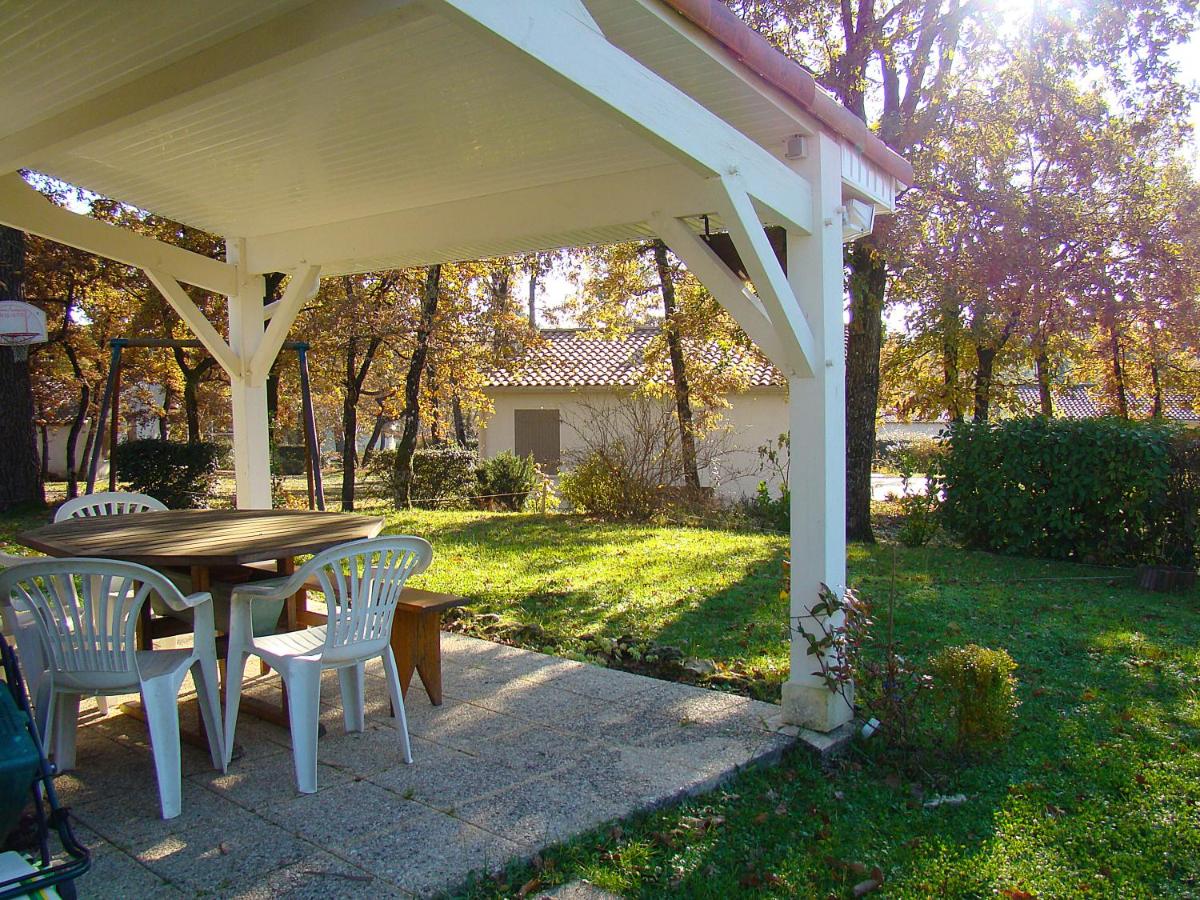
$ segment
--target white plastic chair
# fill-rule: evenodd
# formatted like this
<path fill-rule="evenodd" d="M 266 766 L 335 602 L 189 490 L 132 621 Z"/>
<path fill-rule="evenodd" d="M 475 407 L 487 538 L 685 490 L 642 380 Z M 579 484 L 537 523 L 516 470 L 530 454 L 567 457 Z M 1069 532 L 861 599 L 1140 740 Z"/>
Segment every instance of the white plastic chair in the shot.
<path fill-rule="evenodd" d="M 326 669 L 338 669 L 346 731 L 361 731 L 365 728 L 364 667 L 367 660 L 382 657 L 394 712 L 398 719 L 404 761 L 411 764 L 412 758 L 402 693 L 390 639 L 396 605 L 408 577 L 426 570 L 432 558 L 432 547 L 424 539 L 404 535 L 351 541 L 316 555 L 290 576 L 236 586 L 233 590 L 226 685 L 225 730 L 226 764 L 230 759 L 240 698 L 242 674 L 248 655 L 257 655 L 280 674 L 286 688 L 293 752 L 298 788 L 303 794 L 316 792 L 317 748 L 321 672 Z M 261 637 L 252 636 L 251 604 L 257 599 L 278 599 L 293 595 L 314 575 L 326 597 L 327 625 Z"/>
<path fill-rule="evenodd" d="M 134 492 L 103 491 L 79 496 L 68 500 L 59 506 L 54 515 L 54 522 L 58 523 L 70 519 L 117 515 L 151 511 L 165 511 L 169 508 L 157 499 L 146 494 Z M 97 695 L 96 700 L 97 709 L 102 715 L 108 712 L 107 698 Z"/>
<path fill-rule="evenodd" d="M 47 668 L 39 637 L 34 626 L 33 614 L 27 610 L 12 607 L 7 596 L 0 594 L 0 620 L 5 635 L 15 641 L 24 679 L 31 700 L 35 705 L 47 672 Z M 47 558 L 43 556 L 25 557 L 0 552 L 0 572 Z"/>
<path fill-rule="evenodd" d="M 54 515 L 54 522 L 58 523 L 73 518 L 119 515 L 142 512 L 157 511 L 167 511 L 167 506 L 155 498 L 143 493 L 106 491 L 84 495 L 68 500 L 59 506 Z"/>
<path fill-rule="evenodd" d="M 163 575 L 146 567 L 122 561 L 82 558 L 67 558 L 23 563 L 0 574 L 0 595 L 12 612 L 31 615 L 47 666 L 37 706 L 39 724 L 60 771 L 73 767 L 79 702 L 83 694 L 111 695 L 140 692 L 147 720 L 164 820 L 179 815 L 181 803 L 181 759 L 177 697 L 189 670 L 193 675 L 214 766 L 224 771 L 226 765 L 217 688 L 217 666 L 211 598 L 207 591 L 184 596 Z M 156 594 L 172 607 L 192 609 L 195 623 L 194 646 L 189 649 L 138 651 L 135 633 L 139 612 L 152 594 Z"/>

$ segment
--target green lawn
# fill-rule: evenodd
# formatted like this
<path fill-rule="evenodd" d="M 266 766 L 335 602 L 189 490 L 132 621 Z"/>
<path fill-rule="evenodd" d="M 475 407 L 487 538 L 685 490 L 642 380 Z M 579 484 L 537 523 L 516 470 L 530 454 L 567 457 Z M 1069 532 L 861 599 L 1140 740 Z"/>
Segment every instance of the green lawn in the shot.
<path fill-rule="evenodd" d="M 1200 596 L 1140 593 L 1121 572 L 937 548 L 913 550 L 884 545 L 850 548 L 851 583 L 882 605 L 896 567 L 896 636 L 906 656 L 919 663 L 947 644 L 973 642 L 1008 649 L 1019 664 L 1020 720 L 1011 741 L 989 756 L 964 761 L 936 755 L 893 760 L 871 742 L 856 747 L 832 770 L 824 773 L 799 751 L 777 768 L 747 773 L 720 792 L 545 852 L 540 872 L 529 866 L 466 890 L 473 896 L 511 896 L 536 876 L 545 887 L 580 876 L 628 896 L 846 896 L 878 866 L 884 896 L 1200 896 Z M 606 525 L 575 517 L 422 511 L 389 515 L 389 529 L 430 537 L 438 555 L 422 584 L 470 596 L 476 609 L 548 629 L 541 642 L 566 646 L 581 632 L 652 637 L 722 661 L 743 660 L 782 675 L 786 665 L 785 610 L 778 596 L 781 537 L 724 530 Z M 43 513 L 0 521 L 0 545 L 18 526 L 46 520 Z M 968 799 L 962 805 L 925 809 L 922 800 L 961 792 Z"/>

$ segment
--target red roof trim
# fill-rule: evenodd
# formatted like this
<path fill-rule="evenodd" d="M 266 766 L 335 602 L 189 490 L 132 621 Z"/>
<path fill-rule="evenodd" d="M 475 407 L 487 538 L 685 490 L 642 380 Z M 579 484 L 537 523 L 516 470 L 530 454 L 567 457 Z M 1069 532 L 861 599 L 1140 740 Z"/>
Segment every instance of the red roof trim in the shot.
<path fill-rule="evenodd" d="M 888 146 L 861 120 L 820 87 L 809 72 L 783 54 L 718 0 L 662 0 L 668 5 L 723 45 L 734 57 L 769 83 L 792 98 L 807 112 L 831 130 L 859 148 L 867 159 L 886 173 L 906 185 L 912 185 L 914 176 L 911 164 Z"/>

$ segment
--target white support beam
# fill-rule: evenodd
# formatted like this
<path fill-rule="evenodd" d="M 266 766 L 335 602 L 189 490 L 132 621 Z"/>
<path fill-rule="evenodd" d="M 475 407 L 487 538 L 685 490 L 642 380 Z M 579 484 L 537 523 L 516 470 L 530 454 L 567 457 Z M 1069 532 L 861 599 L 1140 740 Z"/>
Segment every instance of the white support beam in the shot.
<path fill-rule="evenodd" d="M 847 722 L 854 714 L 845 694 L 830 691 L 819 673 L 819 661 L 809 654 L 809 644 L 802 631 L 819 638 L 822 633 L 810 615 L 822 583 L 840 594 L 846 589 L 845 493 L 845 372 L 843 337 L 844 272 L 842 250 L 841 186 L 837 143 L 825 134 L 819 134 L 808 159 L 799 162 L 814 185 L 822 229 L 814 236 L 787 233 L 788 276 L 796 297 L 813 330 L 815 355 L 812 376 L 789 379 L 791 523 L 790 530 L 790 614 L 793 625 L 789 676 L 782 688 L 782 711 L 785 721 L 823 732 L 830 732 Z"/>
<path fill-rule="evenodd" d="M 732 316 L 764 355 L 785 374 L 793 374 L 791 360 L 786 353 L 774 326 L 758 298 L 737 278 L 703 240 L 683 222 L 676 218 L 656 212 L 650 223 L 657 234 Z"/>
<path fill-rule="evenodd" d="M 297 63 L 393 26 L 399 18 L 416 19 L 430 14 L 407 0 L 317 0 L 224 40 L 48 118 L 0 140 L 0 172 L 10 172 L 22 166 L 32 166 L 36 155 L 70 144 L 76 144 L 137 123 Z"/>
<path fill-rule="evenodd" d="M 230 347 L 204 314 L 192 301 L 177 281 L 168 274 L 149 268 L 143 268 L 147 277 L 174 309 L 205 347 L 232 378 L 241 375 L 242 364 Z"/>
<path fill-rule="evenodd" d="M 776 256 L 749 195 L 732 175 L 717 179 L 725 196 L 719 210 L 758 296 L 780 336 L 784 352 L 791 363 L 788 369 L 802 376 L 810 376 L 821 361 L 816 358 L 813 334 L 785 273 Z"/>
<path fill-rule="evenodd" d="M 18 174 L 0 175 L 0 223 L 101 256 L 146 270 L 152 269 L 178 280 L 218 293 L 227 294 L 234 289 L 237 277 L 236 269 L 227 263 L 197 254 L 92 218 L 74 213 L 55 205 L 30 186 Z"/>
<path fill-rule="evenodd" d="M 233 436 L 233 450 L 238 508 L 272 508 L 270 457 L 266 381 L 252 379 L 244 364 L 241 372 L 230 377 Z M 253 359 L 264 339 L 263 302 L 265 283 L 261 276 L 247 274 L 244 268 L 238 267 L 241 275 L 236 292 L 228 296 L 230 345 L 240 360 L 247 362 Z M 228 239 L 226 243 L 227 258 L 239 264 L 245 259 L 247 243 L 243 240 Z"/>
<path fill-rule="evenodd" d="M 511 254 L 566 245 L 555 239 L 603 229 L 645 223 L 656 209 L 674 217 L 714 212 L 719 196 L 712 183 L 677 163 L 615 174 L 596 176 L 375 215 L 363 218 L 254 237 L 250 242 L 246 264 L 251 272 L 287 271 L 297 259 L 320 260 L 325 277 L 373 269 L 403 267 Z"/>
<path fill-rule="evenodd" d="M 705 177 L 736 172 L 756 199 L 777 214 L 785 225 L 808 232 L 813 230 L 811 191 L 805 179 L 722 119 L 628 55 L 573 15 L 569 0 L 508 0 L 502 4 L 489 0 L 432 0 L 436 7 L 455 13 L 459 19 L 485 34 L 520 51 L 533 64 L 550 71 L 580 95 L 616 115 L 628 127 L 643 133 Z"/>
<path fill-rule="evenodd" d="M 247 374 L 252 384 L 265 381 L 291 326 L 295 320 L 304 301 L 313 295 L 314 289 L 319 283 L 320 266 L 301 265 L 293 274 L 281 298 L 276 304 L 269 324 L 247 367 Z"/>

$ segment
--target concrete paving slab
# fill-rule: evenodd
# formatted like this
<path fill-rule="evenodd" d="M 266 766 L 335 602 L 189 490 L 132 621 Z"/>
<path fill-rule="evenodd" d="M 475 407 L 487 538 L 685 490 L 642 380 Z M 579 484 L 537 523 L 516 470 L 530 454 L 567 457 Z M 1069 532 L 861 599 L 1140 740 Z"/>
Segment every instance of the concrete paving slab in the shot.
<path fill-rule="evenodd" d="M 453 889 L 474 873 L 488 872 L 594 827 L 717 785 L 743 767 L 774 757 L 797 736 L 767 720 L 777 708 L 739 697 L 661 681 L 446 633 L 444 668 L 447 700 L 436 708 L 415 680 L 406 700 L 415 764 L 404 765 L 381 668 L 367 673 L 367 727 L 363 733 L 345 734 L 336 675 L 323 682 L 322 720 L 329 731 L 318 744 L 318 793 L 307 796 L 296 792 L 288 731 L 243 714 L 236 737 L 244 753 L 221 775 L 200 750 L 184 750 L 183 814 L 167 823 L 159 819 L 153 768 L 143 724 L 117 716 L 89 713 L 80 729 L 78 769 L 57 778 L 64 800 L 73 805 L 97 852 L 97 869 L 105 887 L 81 881 L 81 896 L 357 897 L 426 895 Z M 256 678 L 247 693 L 278 701 L 278 679 Z"/>

